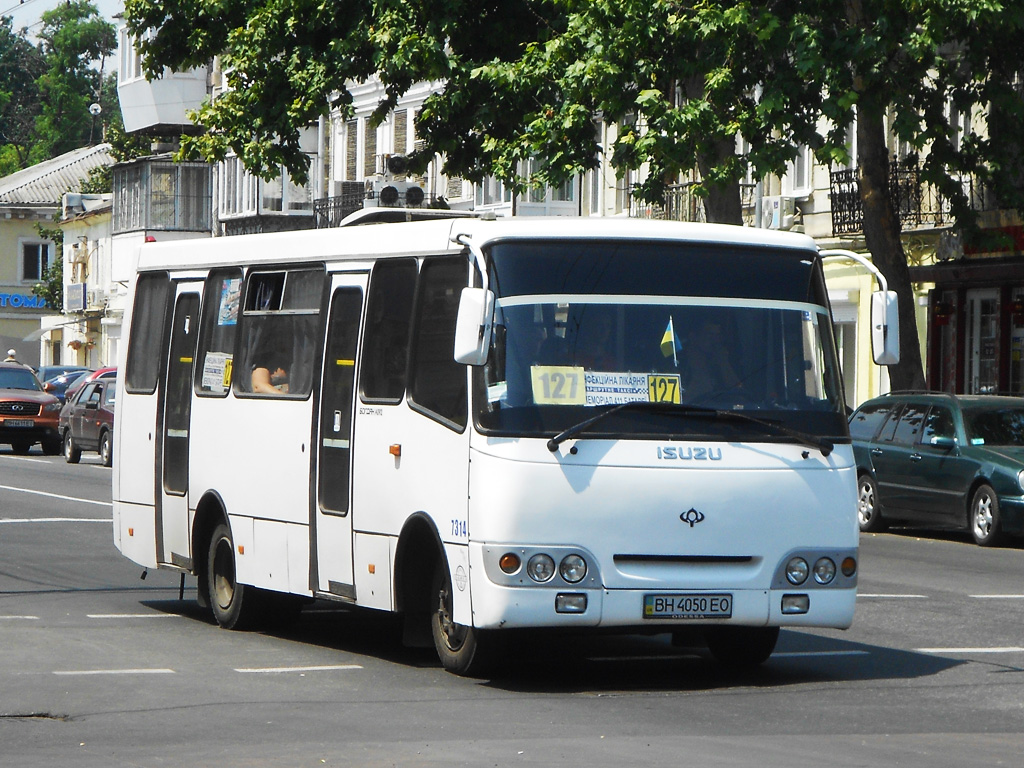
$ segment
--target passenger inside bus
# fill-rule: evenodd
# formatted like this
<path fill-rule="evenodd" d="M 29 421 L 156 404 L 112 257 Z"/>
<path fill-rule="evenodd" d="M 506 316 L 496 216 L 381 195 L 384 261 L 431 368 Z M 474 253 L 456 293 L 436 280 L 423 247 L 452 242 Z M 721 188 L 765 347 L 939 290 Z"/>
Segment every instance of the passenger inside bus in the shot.
<path fill-rule="evenodd" d="M 277 395 L 287 394 L 289 390 L 288 374 L 286 370 L 287 362 L 283 353 L 273 350 L 269 350 L 263 354 L 256 356 L 254 365 L 251 372 L 251 386 L 254 393 Z"/>

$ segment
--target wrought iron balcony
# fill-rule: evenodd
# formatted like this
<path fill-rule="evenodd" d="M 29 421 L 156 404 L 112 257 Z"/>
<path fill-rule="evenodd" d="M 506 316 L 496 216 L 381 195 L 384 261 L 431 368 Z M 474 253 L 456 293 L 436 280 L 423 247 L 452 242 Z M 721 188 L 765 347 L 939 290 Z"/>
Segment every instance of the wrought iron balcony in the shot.
<path fill-rule="evenodd" d="M 894 209 L 898 215 L 903 231 L 922 227 L 935 227 L 951 223 L 952 217 L 950 202 L 943 197 L 935 187 L 921 181 L 919 161 L 916 155 L 911 155 L 902 160 L 893 160 L 890 165 L 890 187 Z M 838 235 L 863 232 L 864 212 L 860 196 L 857 170 L 832 170 L 830 172 L 830 188 L 833 234 Z M 990 193 L 970 176 L 965 176 L 960 181 L 972 207 L 977 210 L 991 210 L 993 206 Z"/>
<path fill-rule="evenodd" d="M 703 198 L 694 193 L 695 182 L 667 186 L 663 205 L 658 205 L 642 202 L 631 195 L 629 216 L 633 218 L 652 219 L 703 223 L 707 221 Z M 750 226 L 754 225 L 754 200 L 756 184 L 740 184 L 741 203 L 744 215 L 744 224 Z"/>

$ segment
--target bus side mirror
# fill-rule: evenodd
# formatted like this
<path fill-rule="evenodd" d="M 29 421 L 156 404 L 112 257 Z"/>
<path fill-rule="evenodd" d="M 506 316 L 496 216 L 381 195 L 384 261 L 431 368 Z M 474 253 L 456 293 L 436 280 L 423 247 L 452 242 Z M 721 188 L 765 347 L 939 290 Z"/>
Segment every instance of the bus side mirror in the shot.
<path fill-rule="evenodd" d="M 494 295 L 491 291 L 481 288 L 467 287 L 462 289 L 456 323 L 454 349 L 454 358 L 457 363 L 478 366 L 486 362 L 490 345 L 494 302 Z"/>
<path fill-rule="evenodd" d="M 900 359 L 899 336 L 899 320 L 896 291 L 874 291 L 871 298 L 871 315 L 870 319 L 873 357 L 876 364 L 881 365 L 896 365 Z"/>

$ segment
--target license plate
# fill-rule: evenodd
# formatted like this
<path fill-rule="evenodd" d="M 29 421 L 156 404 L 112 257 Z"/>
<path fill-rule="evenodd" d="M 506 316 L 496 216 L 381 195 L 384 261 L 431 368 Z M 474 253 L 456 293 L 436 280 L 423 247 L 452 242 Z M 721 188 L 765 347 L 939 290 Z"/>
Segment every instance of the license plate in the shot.
<path fill-rule="evenodd" d="M 709 594 L 648 594 L 644 595 L 643 616 L 646 619 L 694 620 L 709 619 L 721 619 L 730 618 L 732 614 L 732 594 L 727 593 Z"/>
<path fill-rule="evenodd" d="M 30 419 L 7 419 L 2 423 L 7 427 L 12 427 L 31 428 L 35 426 L 34 420 Z"/>

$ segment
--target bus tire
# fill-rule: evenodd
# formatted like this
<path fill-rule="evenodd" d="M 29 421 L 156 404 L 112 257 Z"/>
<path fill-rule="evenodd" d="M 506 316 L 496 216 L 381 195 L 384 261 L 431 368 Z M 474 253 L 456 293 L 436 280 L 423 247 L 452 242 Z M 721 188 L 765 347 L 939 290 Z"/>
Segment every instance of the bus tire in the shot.
<path fill-rule="evenodd" d="M 778 627 L 753 627 L 733 626 L 731 627 L 714 627 L 707 630 L 705 636 L 709 651 L 716 660 L 724 666 L 737 669 L 751 668 L 760 665 L 768 659 L 774 650 L 780 631 Z"/>
<path fill-rule="evenodd" d="M 257 588 L 237 583 L 236 577 L 235 551 L 230 529 L 226 523 L 220 523 L 215 528 L 210 540 L 207 562 L 207 589 L 212 612 L 217 624 L 226 629 L 246 629 L 255 626 L 260 609 L 260 594 Z"/>
<path fill-rule="evenodd" d="M 431 593 L 434 604 L 430 616 L 431 633 L 436 651 L 444 669 L 458 675 L 475 677 L 483 675 L 492 668 L 495 639 L 492 634 L 467 626 L 455 623 L 452 619 L 453 611 L 452 588 L 449 570 L 445 559 L 439 558 L 435 567 Z"/>

